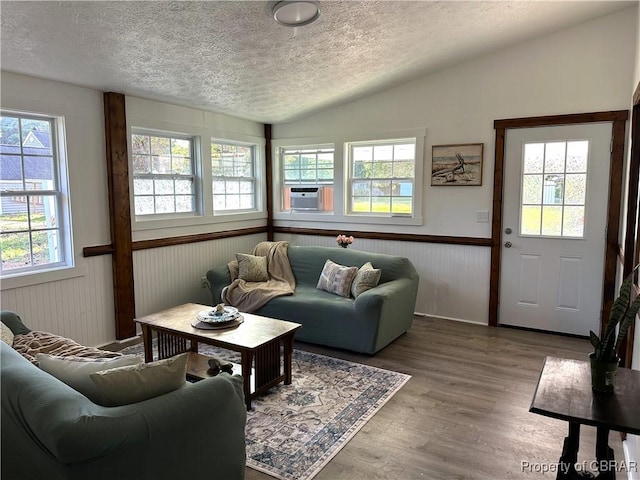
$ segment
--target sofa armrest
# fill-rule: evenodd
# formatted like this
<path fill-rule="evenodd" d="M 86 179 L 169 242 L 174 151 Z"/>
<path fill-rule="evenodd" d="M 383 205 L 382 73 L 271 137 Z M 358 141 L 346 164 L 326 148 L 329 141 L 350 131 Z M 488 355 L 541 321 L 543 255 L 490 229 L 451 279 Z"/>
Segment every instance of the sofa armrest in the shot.
<path fill-rule="evenodd" d="M 355 299 L 354 306 L 359 315 L 368 320 L 377 322 L 377 327 L 374 352 L 386 345 L 390 341 L 409 329 L 412 325 L 418 286 L 418 277 L 407 277 L 386 282 L 363 293 Z"/>
<path fill-rule="evenodd" d="M 65 466 L 66 478 L 132 478 L 202 478 L 207 472 L 220 471 L 223 478 L 244 478 L 246 409 L 242 391 L 243 377 L 223 374 L 184 386 L 172 392 L 138 403 L 116 407 L 101 407 L 58 380 L 29 363 L 9 347 L 2 347 L 2 411 L 3 473 L 23 468 L 21 451 L 34 463 L 28 468 L 45 470 L 53 465 Z M 5 445 L 8 454 L 16 454 L 15 459 L 4 464 Z M 120 470 L 121 476 L 114 473 L 114 465 Z M 87 473 L 103 471 L 105 475 Z M 193 459 L 185 465 L 184 458 Z"/>
<path fill-rule="evenodd" d="M 416 280 L 411 278 L 401 278 L 381 284 L 360 294 L 355 300 L 354 305 L 358 312 L 369 313 L 377 312 L 385 306 L 386 309 L 390 307 L 395 310 L 404 311 L 410 309 L 412 316 L 415 305 L 415 300 L 417 289 Z M 407 308 L 400 308 L 404 305 Z"/>
<path fill-rule="evenodd" d="M 212 305 L 216 305 L 221 302 L 221 294 L 223 289 L 231 283 L 231 275 L 227 266 L 223 266 L 215 267 L 207 271 L 206 276 L 209 285 L 208 286 L 212 296 Z"/>

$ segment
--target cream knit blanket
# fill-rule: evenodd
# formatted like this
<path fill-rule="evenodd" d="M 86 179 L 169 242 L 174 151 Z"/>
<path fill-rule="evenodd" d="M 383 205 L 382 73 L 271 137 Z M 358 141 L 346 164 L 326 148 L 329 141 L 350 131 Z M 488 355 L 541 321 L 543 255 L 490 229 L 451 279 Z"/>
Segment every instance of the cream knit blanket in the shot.
<path fill-rule="evenodd" d="M 284 241 L 277 242 L 261 242 L 252 250 L 252 255 L 267 257 L 267 268 L 270 280 L 262 282 L 250 282 L 232 277 L 232 282 L 222 293 L 222 299 L 225 304 L 235 306 L 242 312 L 254 312 L 275 297 L 294 294 L 296 282 L 287 254 L 288 242 Z M 231 272 L 237 271 L 233 264 L 235 260 L 228 265 Z"/>

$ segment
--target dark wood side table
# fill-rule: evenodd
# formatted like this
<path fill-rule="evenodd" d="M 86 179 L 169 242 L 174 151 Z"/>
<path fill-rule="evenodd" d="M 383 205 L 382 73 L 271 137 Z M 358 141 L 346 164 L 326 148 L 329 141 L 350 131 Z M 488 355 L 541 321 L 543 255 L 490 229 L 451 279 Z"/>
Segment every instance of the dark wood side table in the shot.
<path fill-rule="evenodd" d="M 579 446 L 580 424 L 595 426 L 597 430 L 596 445 L 596 457 L 599 474 L 597 478 L 604 480 L 615 480 L 616 464 L 613 451 L 608 444 L 609 431 L 612 430 L 640 435 L 640 371 L 619 368 L 616 376 L 614 393 L 604 394 L 593 392 L 591 388 L 590 364 L 585 361 L 546 357 L 529 411 L 535 413 L 569 422 L 569 432 L 564 441 L 562 456 L 560 457 L 556 479 L 561 480 L 593 478 L 588 472 L 577 471 L 575 467 Z"/>

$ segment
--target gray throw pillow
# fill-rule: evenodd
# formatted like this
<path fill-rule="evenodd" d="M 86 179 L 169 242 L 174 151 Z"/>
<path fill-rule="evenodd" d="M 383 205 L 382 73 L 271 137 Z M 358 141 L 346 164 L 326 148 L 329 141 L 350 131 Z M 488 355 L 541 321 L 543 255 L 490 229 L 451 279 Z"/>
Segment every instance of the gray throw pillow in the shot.
<path fill-rule="evenodd" d="M 47 354 L 38 353 L 37 358 L 40 368 L 44 371 L 57 378 L 88 398 L 93 402 L 98 403 L 100 396 L 96 387 L 92 381 L 90 375 L 97 372 L 114 368 L 140 364 L 143 360 L 135 355 L 127 355 L 111 358 L 102 358 L 59 356 L 55 356 Z"/>
<path fill-rule="evenodd" d="M 238 278 L 250 282 L 260 282 L 269 280 L 269 276 L 267 268 L 267 258 L 262 256 L 257 256 L 246 254 L 237 253 L 235 254 L 238 264 Z"/>
<path fill-rule="evenodd" d="M 361 294 L 366 291 L 377 286 L 381 277 L 381 269 L 374 269 L 371 263 L 367 262 L 358 270 L 351 287 L 351 293 L 354 298 L 356 298 Z"/>
<path fill-rule="evenodd" d="M 139 402 L 165 394 L 182 387 L 186 381 L 186 372 L 189 353 L 184 353 L 176 356 L 154 362 L 115 368 L 94 373 L 90 375 L 101 397 L 98 404 L 110 407 L 130 404 Z"/>
<path fill-rule="evenodd" d="M 345 297 L 349 297 L 352 283 L 358 271 L 358 267 L 348 267 L 337 264 L 328 259 L 325 263 L 317 284 L 317 289 L 323 290 L 332 293 Z"/>

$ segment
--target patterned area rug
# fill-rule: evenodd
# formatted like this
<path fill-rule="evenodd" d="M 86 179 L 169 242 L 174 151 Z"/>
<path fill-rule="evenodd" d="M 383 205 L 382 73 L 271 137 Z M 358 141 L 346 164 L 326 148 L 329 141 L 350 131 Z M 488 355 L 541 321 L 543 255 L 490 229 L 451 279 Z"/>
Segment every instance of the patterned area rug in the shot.
<path fill-rule="evenodd" d="M 310 480 L 326 465 L 369 420 L 411 377 L 408 375 L 294 349 L 292 369 L 293 381 L 291 385 L 280 384 L 253 402 L 253 410 L 248 413 L 246 433 L 247 453 L 247 466 L 283 480 Z M 216 356 L 239 364 L 239 354 L 199 344 L 200 353 Z M 142 354 L 142 344 L 123 349 L 123 353 Z"/>

